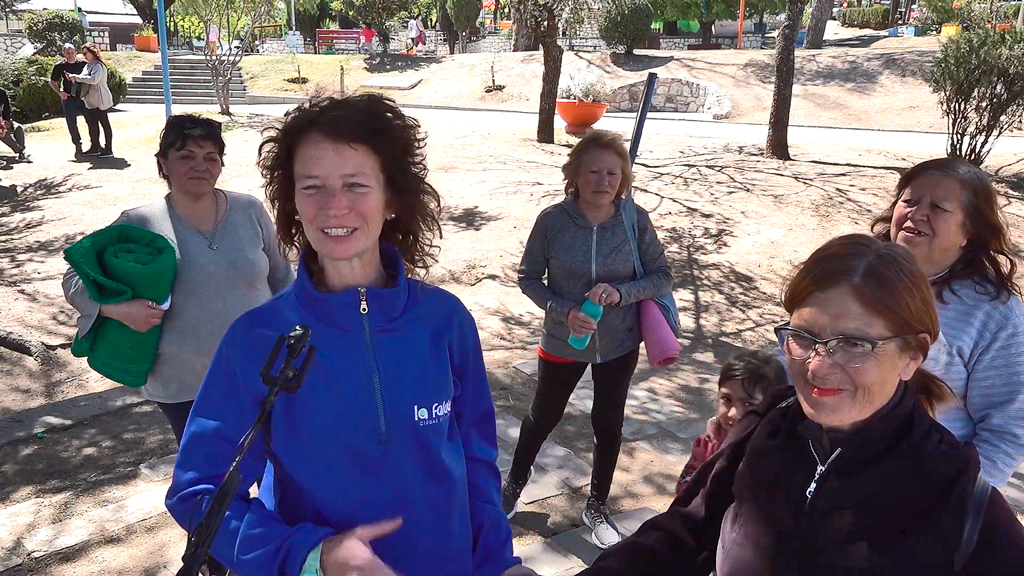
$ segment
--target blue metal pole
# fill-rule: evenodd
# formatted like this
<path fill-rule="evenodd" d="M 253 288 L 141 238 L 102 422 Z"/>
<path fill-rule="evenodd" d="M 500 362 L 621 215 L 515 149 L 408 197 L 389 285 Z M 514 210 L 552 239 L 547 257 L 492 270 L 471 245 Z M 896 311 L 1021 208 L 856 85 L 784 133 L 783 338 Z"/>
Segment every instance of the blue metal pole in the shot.
<path fill-rule="evenodd" d="M 169 117 L 172 113 L 172 101 L 170 89 L 167 38 L 167 32 L 166 19 L 164 5 L 164 0 L 157 0 L 157 12 L 159 43 L 162 71 L 163 92 L 165 107 L 165 117 Z"/>

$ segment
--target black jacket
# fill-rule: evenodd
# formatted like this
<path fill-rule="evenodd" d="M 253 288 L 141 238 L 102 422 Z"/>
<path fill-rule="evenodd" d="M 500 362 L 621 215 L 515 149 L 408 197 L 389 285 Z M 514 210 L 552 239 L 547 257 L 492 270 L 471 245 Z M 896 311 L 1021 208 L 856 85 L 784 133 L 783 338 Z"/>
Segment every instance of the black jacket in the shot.
<path fill-rule="evenodd" d="M 666 512 L 648 521 L 631 537 L 602 554 L 584 574 L 594 576 L 617 574 L 706 576 L 716 570 L 717 576 L 848 575 L 1024 575 L 1024 529 L 998 490 L 990 491 L 976 545 L 960 572 L 954 571 L 954 555 L 962 546 L 968 503 L 981 469 L 975 447 L 962 443 L 927 414 L 912 391 L 902 386 L 883 412 L 843 437 L 830 439 L 827 451 L 820 427 L 807 419 L 789 387 L 769 396 L 762 405 L 739 422 L 724 447 L 699 469 L 688 487 Z M 823 465 L 836 446 L 843 449 L 819 479 L 810 501 L 806 494 L 818 467 L 810 447 L 812 443 Z"/>

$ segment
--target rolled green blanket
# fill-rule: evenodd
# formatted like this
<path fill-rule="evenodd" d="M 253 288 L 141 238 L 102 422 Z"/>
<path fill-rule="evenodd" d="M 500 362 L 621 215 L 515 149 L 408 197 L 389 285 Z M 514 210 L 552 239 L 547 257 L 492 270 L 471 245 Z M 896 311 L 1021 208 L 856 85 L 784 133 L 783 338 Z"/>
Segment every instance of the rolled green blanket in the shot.
<path fill-rule="evenodd" d="M 176 252 L 164 236 L 147 229 L 127 224 L 117 224 L 90 234 L 64 251 L 64 257 L 80 278 L 92 299 L 99 304 L 113 304 L 139 298 L 162 304 L 169 299 L 176 272 Z M 155 361 L 161 330 L 160 324 L 144 333 L 137 332 L 115 319 L 99 316 L 86 335 L 76 335 L 71 348 L 74 357 L 88 357 L 88 364 L 97 372 L 116 382 L 132 387 L 144 386 Z"/>

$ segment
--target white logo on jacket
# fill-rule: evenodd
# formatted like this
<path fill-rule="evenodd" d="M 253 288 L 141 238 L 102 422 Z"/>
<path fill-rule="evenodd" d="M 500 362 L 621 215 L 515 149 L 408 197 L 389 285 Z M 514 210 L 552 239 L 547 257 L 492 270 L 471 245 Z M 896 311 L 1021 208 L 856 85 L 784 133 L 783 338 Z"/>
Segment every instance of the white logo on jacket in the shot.
<path fill-rule="evenodd" d="M 445 401 L 433 404 L 430 408 L 414 405 L 414 421 L 421 426 L 436 424 L 447 419 L 451 410 L 451 399 Z"/>

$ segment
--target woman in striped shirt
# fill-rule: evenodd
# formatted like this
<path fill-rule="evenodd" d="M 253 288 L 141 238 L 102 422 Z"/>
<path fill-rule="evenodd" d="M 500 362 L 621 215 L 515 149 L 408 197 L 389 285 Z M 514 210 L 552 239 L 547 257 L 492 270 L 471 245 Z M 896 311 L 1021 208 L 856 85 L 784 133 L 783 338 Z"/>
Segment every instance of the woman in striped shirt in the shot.
<path fill-rule="evenodd" d="M 1021 300 L 1021 290 L 1014 280 L 1020 253 L 1009 238 L 1006 225 L 997 202 L 998 193 L 985 172 L 960 158 L 950 157 L 926 161 L 908 170 L 897 183 L 896 197 L 886 213 L 876 219 L 871 227 L 879 239 L 907 246 L 934 286 L 941 331 L 924 367 L 943 378 L 960 402 L 941 410 L 936 418 L 961 440 L 973 442 L 979 452 L 983 476 L 996 487 L 1005 484 L 1024 459 L 1024 305 Z"/>

